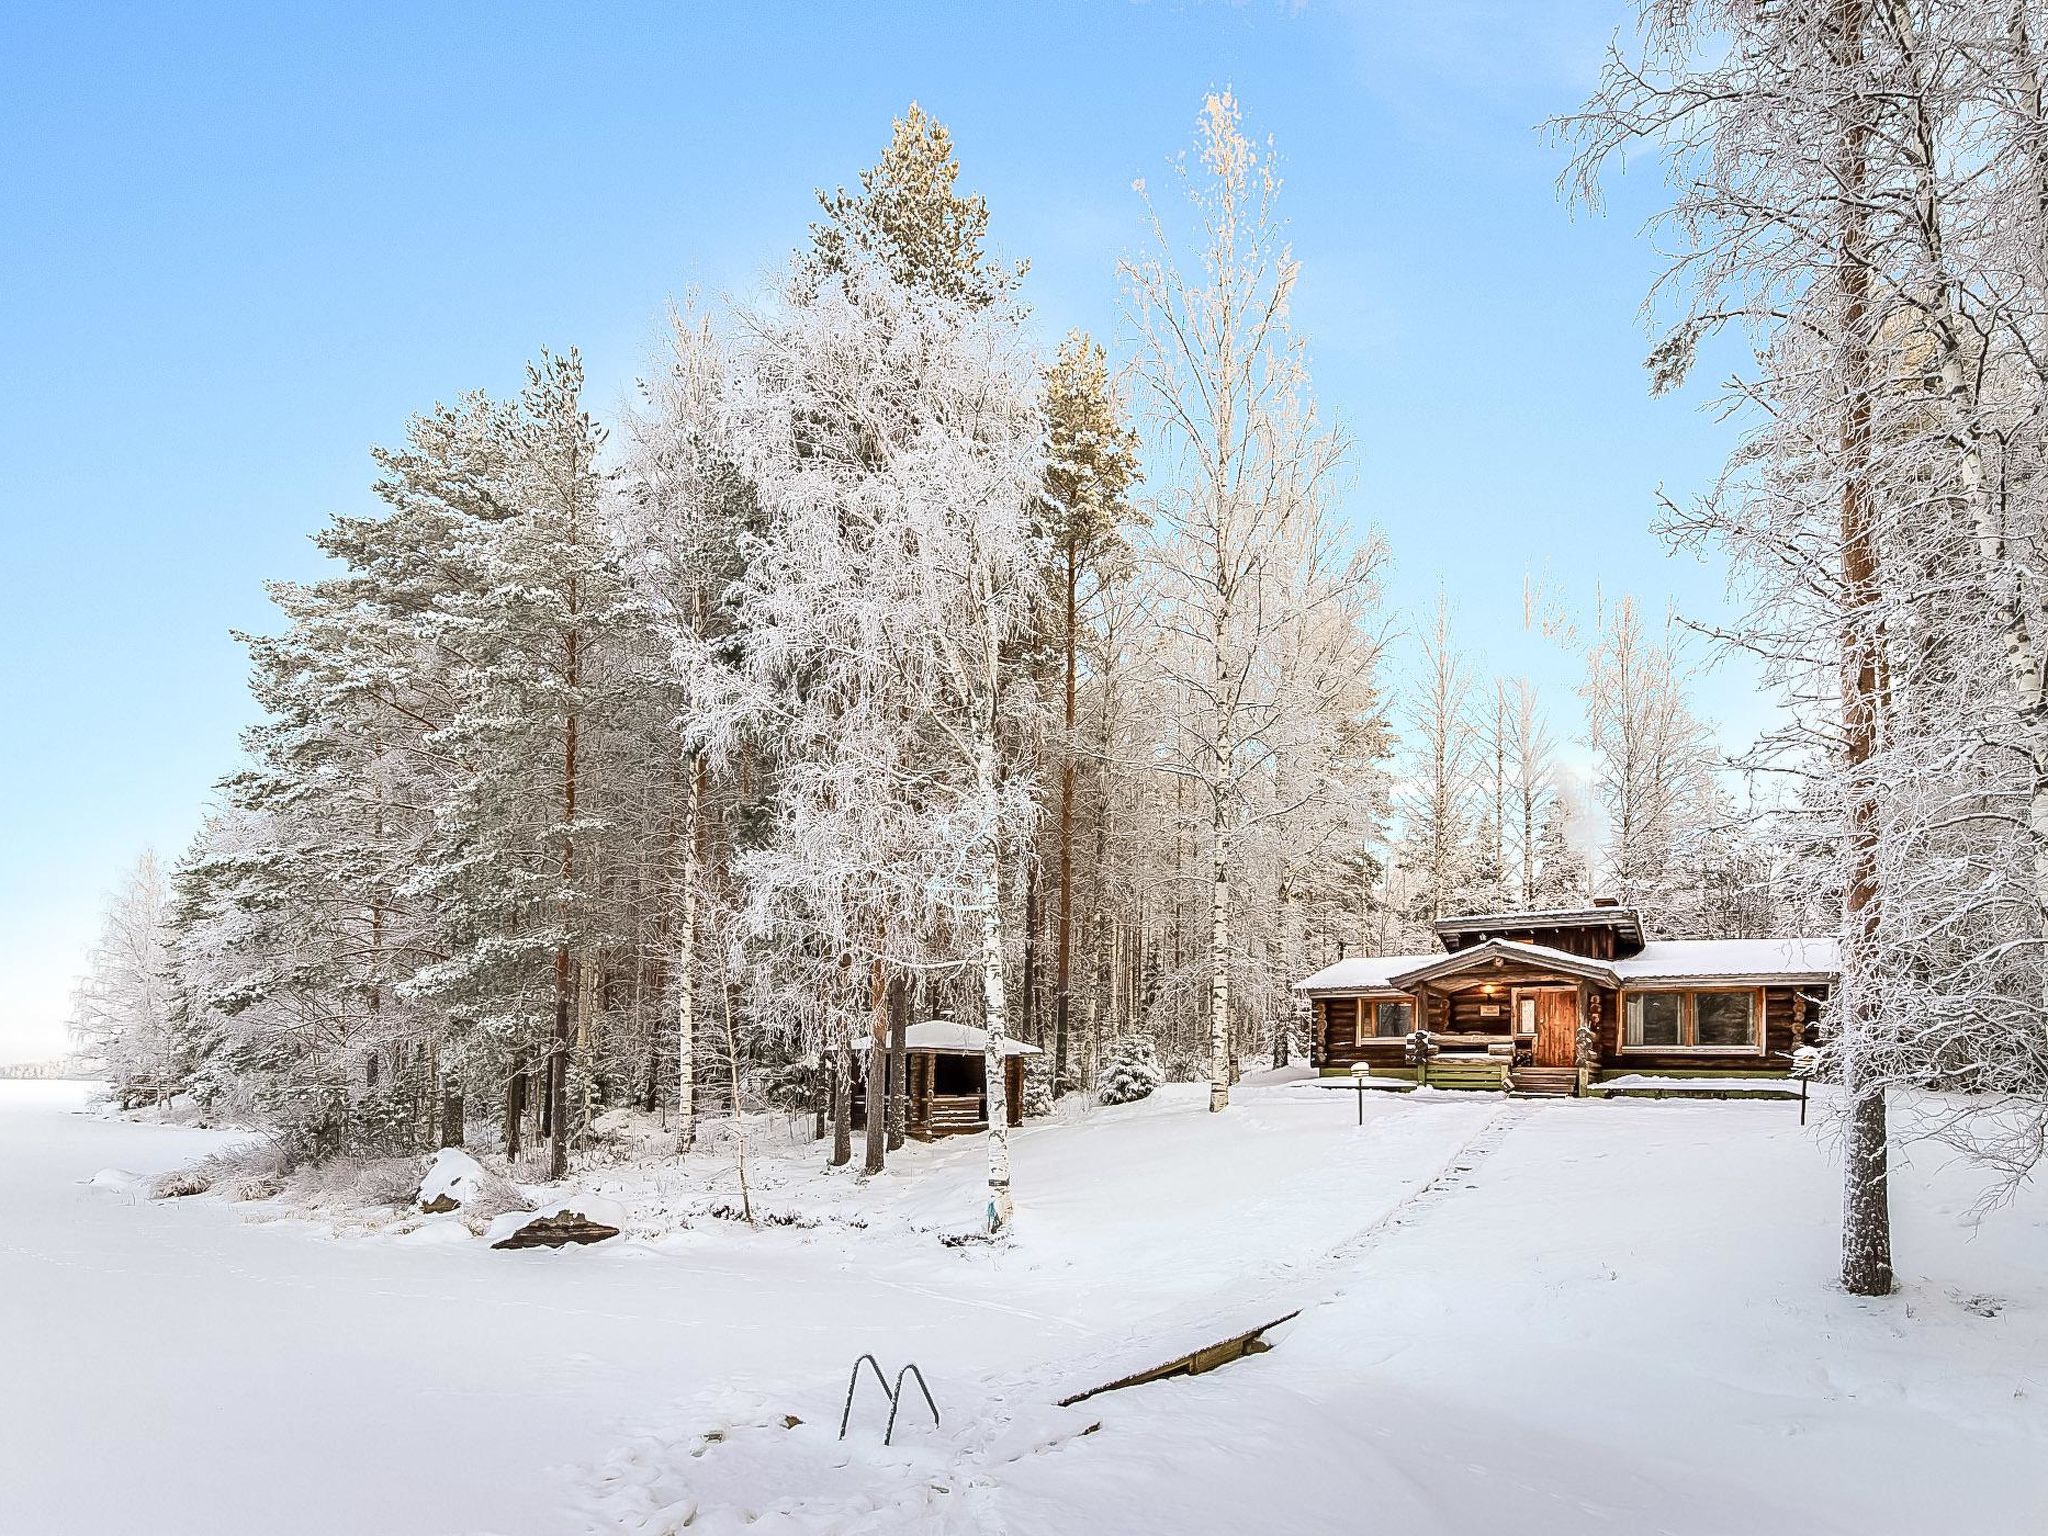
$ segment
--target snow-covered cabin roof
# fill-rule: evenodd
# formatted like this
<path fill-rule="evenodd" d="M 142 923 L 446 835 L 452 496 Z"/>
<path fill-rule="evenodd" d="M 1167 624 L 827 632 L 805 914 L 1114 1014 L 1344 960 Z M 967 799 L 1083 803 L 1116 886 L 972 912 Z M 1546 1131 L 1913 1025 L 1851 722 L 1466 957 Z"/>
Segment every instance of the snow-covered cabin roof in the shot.
<path fill-rule="evenodd" d="M 1840 966 L 1838 944 L 1833 938 L 1802 937 L 1777 939 L 1669 940 L 1649 942 L 1637 955 L 1607 963 L 1622 982 L 1634 984 L 1655 981 L 1834 981 Z"/>
<path fill-rule="evenodd" d="M 1570 954 L 1550 947 L 1495 939 L 1449 954 L 1346 958 L 1294 984 L 1303 992 L 1360 993 L 1403 991 L 1420 982 L 1499 959 L 1535 964 L 1614 985 L 1641 985 L 1662 982 L 1693 984 L 1712 982 L 1833 982 L 1839 974 L 1838 946 L 1832 938 L 1806 938 L 1652 941 L 1630 958 L 1608 961 Z"/>
<path fill-rule="evenodd" d="M 1364 956 L 1341 959 L 1295 984 L 1295 990 L 1351 992 L 1398 991 L 1389 978 L 1445 957 L 1437 955 Z"/>
<path fill-rule="evenodd" d="M 909 1024 L 905 1032 L 905 1050 L 978 1056 L 985 1056 L 988 1036 L 983 1029 L 948 1019 L 935 1019 Z M 1041 1053 L 1040 1048 L 1020 1041 L 1005 1039 L 1002 1054 L 1009 1056 Z M 854 1041 L 854 1049 L 865 1049 L 869 1043 L 863 1035 Z"/>

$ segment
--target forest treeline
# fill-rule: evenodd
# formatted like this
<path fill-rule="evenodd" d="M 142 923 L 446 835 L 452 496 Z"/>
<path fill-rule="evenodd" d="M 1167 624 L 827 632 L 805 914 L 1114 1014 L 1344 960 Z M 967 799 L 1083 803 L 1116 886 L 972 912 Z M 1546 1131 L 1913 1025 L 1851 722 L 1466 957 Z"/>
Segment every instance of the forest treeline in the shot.
<path fill-rule="evenodd" d="M 1437 916 L 1619 896 L 1667 935 L 1742 936 L 1813 926 L 1828 836 L 1738 815 L 1711 728 L 1693 712 L 1680 630 L 1622 599 L 1573 641 L 1585 677 L 1572 719 L 1552 720 L 1529 680 L 1485 675 L 1456 644 L 1451 606 L 1399 623 L 1383 597 L 1388 547 L 1339 508 L 1351 442 L 1318 403 L 1290 307 L 1299 269 L 1283 233 L 1274 163 L 1222 94 L 1204 103 L 1193 152 L 1147 212 L 1151 243 L 1119 268 L 1126 321 L 1114 352 L 1080 332 L 1037 351 L 1025 268 L 997 258 L 944 128 L 913 105 L 857 188 L 822 195 L 810 239 L 762 293 L 717 309 L 676 305 L 632 410 L 608 428 L 591 413 L 576 353 L 542 353 L 514 398 L 470 394 L 419 415 L 376 457 L 375 513 L 334 516 L 316 537 L 332 573 L 271 588 L 282 622 L 246 639 L 259 718 L 199 835 L 166 873 L 146 859 L 114 901 L 73 1019 L 129 1104 L 181 1095 L 274 1132 L 294 1156 L 381 1155 L 470 1140 L 559 1177 L 598 1112 L 620 1104 L 666 1109 L 686 1146 L 699 1116 L 739 1105 L 835 1106 L 834 1161 L 854 1157 L 848 1117 L 861 1041 L 881 1060 L 907 1019 L 947 1015 L 1044 1047 L 1031 1103 L 1093 1085 L 1119 1043 L 1143 1037 L 1172 1077 L 1207 1080 L 1217 1108 L 1246 1061 L 1285 1062 L 1306 1043 L 1289 984 L 1343 952 L 1427 950 Z M 879 1167 L 902 1121 L 877 1101 L 863 1163 Z M 1008 1214 L 998 1107 L 991 1218 Z M 1579 742 L 1591 774 L 1573 790 L 1559 743 Z"/>

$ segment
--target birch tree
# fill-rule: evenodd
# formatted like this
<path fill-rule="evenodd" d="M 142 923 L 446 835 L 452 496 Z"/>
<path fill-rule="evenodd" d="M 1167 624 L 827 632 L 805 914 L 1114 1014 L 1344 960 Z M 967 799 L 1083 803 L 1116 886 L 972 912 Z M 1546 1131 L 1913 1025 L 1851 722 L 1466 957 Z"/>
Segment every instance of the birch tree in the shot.
<path fill-rule="evenodd" d="M 181 1087 L 174 1011 L 175 987 L 169 933 L 169 901 L 165 882 L 153 853 L 143 853 L 106 904 L 99 937 L 87 957 L 87 969 L 74 988 L 67 1025 L 74 1050 L 96 1062 L 107 1078 L 115 1101 L 124 1110 L 149 1102 L 162 1104 Z"/>
<path fill-rule="evenodd" d="M 1306 593 L 1289 582 L 1290 564 L 1315 537 L 1302 534 L 1319 519 L 1344 443 L 1316 412 L 1302 342 L 1291 328 L 1290 307 L 1300 270 L 1283 236 L 1277 205 L 1280 182 L 1270 153 L 1245 136 L 1236 99 L 1225 93 L 1207 97 L 1198 121 L 1194 160 L 1175 167 L 1187 218 L 1174 217 L 1148 199 L 1153 249 L 1122 267 L 1137 344 L 1137 377 L 1155 452 L 1153 507 L 1161 536 L 1152 552 L 1160 571 L 1160 677 L 1184 707 L 1182 727 L 1160 752 L 1167 771 L 1196 791 L 1203 812 L 1200 834 L 1209 899 L 1207 942 L 1210 1108 L 1226 1109 L 1233 1070 L 1231 976 L 1234 945 L 1234 861 L 1256 814 L 1250 787 L 1272 764 L 1278 731 L 1309 711 L 1281 685 L 1276 653 L 1301 604 L 1333 603 L 1371 577 L 1366 557 L 1347 563 L 1333 585 Z"/>
<path fill-rule="evenodd" d="M 919 968 L 953 934 L 972 931 L 989 1047 L 989 1229 L 1000 1232 L 1011 1218 L 1002 1060 L 1008 1022 L 1001 861 L 1034 815 L 1029 784 L 1003 772 L 1009 648 L 1026 633 L 1044 555 L 1032 515 L 1042 472 L 1042 418 L 1017 315 L 1006 306 L 947 300 L 906 287 L 877 262 L 853 261 L 790 303 L 746 318 L 732 394 L 733 433 L 762 521 L 736 594 L 737 666 L 701 661 L 714 683 L 694 731 L 711 751 L 729 751 L 738 732 L 772 730 L 780 745 L 775 837 L 739 860 L 755 932 L 766 941 L 806 946 L 839 975 L 825 1022 L 843 1060 L 861 1023 L 870 1023 L 869 1072 L 882 1071 L 887 1013 L 877 968 Z"/>
<path fill-rule="evenodd" d="M 1471 729 L 1472 671 L 1452 634 L 1448 599 L 1440 594 L 1419 640 L 1418 666 L 1407 691 L 1407 788 L 1402 809 L 1404 865 L 1416 887 L 1414 917 L 1425 926 L 1463 909 L 1473 863 L 1472 815 L 1477 789 L 1475 778 L 1477 734 Z"/>
<path fill-rule="evenodd" d="M 1609 824 L 1604 879 L 1609 890 L 1626 903 L 1663 915 L 1683 845 L 1708 831 L 1716 816 L 1718 756 L 1710 729 L 1691 709 L 1681 657 L 1674 640 L 1650 637 L 1633 598 L 1623 596 L 1604 616 L 1598 636 L 1587 651 L 1581 692 L 1593 765 L 1593 790 Z"/>

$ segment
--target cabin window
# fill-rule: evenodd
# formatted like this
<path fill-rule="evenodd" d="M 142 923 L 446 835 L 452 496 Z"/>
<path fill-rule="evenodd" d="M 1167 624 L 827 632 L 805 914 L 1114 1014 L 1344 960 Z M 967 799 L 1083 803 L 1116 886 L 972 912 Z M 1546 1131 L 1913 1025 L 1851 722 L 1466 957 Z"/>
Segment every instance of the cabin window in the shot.
<path fill-rule="evenodd" d="M 1412 1005 L 1405 1001 L 1377 1001 L 1370 999 L 1357 999 L 1353 1005 L 1356 1009 L 1353 1034 L 1354 1044 L 1363 1044 L 1367 1039 L 1377 1037 L 1404 1037 L 1412 1031 L 1409 1022 Z"/>
<path fill-rule="evenodd" d="M 1747 990 L 1736 992 L 1702 992 L 1694 995 L 1694 1044 L 1702 1047 L 1725 1048 L 1746 1048 L 1755 1045 L 1755 994 Z"/>
<path fill-rule="evenodd" d="M 1676 992 L 1631 993 L 1627 1000 L 1625 1044 L 1634 1047 L 1677 1047 L 1684 1044 L 1684 996 Z"/>
<path fill-rule="evenodd" d="M 1759 995 L 1751 989 L 1688 992 L 1668 991 L 1630 992 L 1625 998 L 1623 1046 L 1630 1049 L 1754 1050 L 1758 1042 Z"/>

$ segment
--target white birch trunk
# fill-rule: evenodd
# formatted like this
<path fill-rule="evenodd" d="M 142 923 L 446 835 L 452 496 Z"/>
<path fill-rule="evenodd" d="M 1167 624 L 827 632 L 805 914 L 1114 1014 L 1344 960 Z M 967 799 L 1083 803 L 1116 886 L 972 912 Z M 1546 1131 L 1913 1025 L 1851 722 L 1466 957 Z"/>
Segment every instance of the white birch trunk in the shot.
<path fill-rule="evenodd" d="M 999 863 L 1001 841 L 997 824 L 996 747 L 992 707 L 976 743 L 976 781 L 985 808 L 986 824 L 981 881 L 981 964 L 985 1011 L 985 1087 L 988 1123 L 988 1176 L 987 1231 L 993 1236 L 1009 1230 L 1014 1217 L 1008 1137 L 1008 1109 L 1005 1046 L 1007 1042 L 1007 1001 L 1004 968 L 1004 935 L 1000 896 Z"/>
<path fill-rule="evenodd" d="M 695 1144 L 695 994 L 698 862 L 699 778 L 693 762 L 685 762 L 686 793 L 683 826 L 683 860 L 680 927 L 675 983 L 677 998 L 678 1122 L 677 1151 L 686 1151 Z"/>
<path fill-rule="evenodd" d="M 1211 916 L 1209 951 L 1211 978 L 1211 1054 L 1210 1111 L 1215 1112 L 1228 1108 L 1230 1080 L 1230 997 L 1227 965 L 1231 930 L 1231 914 L 1223 817 L 1219 800 L 1213 828 Z"/>

